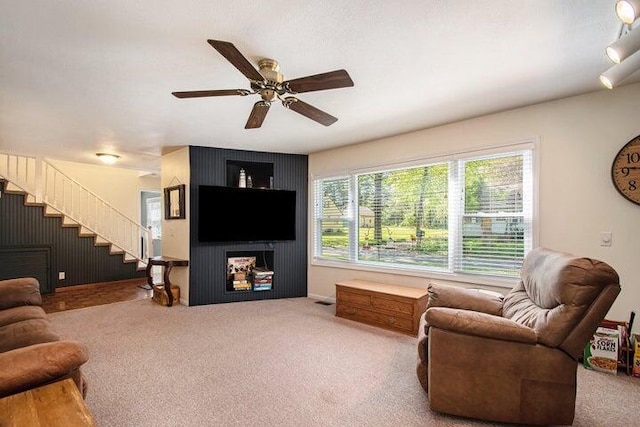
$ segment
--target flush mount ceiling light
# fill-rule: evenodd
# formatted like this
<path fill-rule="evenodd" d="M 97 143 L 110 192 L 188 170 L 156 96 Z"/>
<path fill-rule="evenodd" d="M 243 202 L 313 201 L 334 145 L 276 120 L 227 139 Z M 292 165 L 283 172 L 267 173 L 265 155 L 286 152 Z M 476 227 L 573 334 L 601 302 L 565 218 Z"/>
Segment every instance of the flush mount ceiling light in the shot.
<path fill-rule="evenodd" d="M 640 15 L 640 0 L 620 0 L 616 2 L 616 13 L 619 19 L 625 24 L 631 25 Z"/>
<path fill-rule="evenodd" d="M 102 163 L 110 165 L 116 163 L 120 157 L 120 156 L 114 154 L 104 153 L 97 153 L 96 155 Z"/>

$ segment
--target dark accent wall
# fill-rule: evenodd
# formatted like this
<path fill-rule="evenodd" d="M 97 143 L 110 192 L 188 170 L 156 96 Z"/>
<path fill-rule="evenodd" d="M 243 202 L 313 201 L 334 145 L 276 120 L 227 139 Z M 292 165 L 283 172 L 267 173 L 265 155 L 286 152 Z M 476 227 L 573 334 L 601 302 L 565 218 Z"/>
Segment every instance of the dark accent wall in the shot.
<path fill-rule="evenodd" d="M 137 263 L 124 263 L 122 255 L 109 255 L 109 246 L 95 247 L 93 237 L 78 237 L 78 227 L 61 227 L 62 218 L 44 217 L 43 206 L 24 206 L 24 196 L 20 194 L 10 194 L 2 192 L 0 199 L 0 246 L 5 254 L 13 249 L 24 252 L 32 247 L 39 251 L 43 247 L 50 248 L 50 276 L 52 281 L 49 292 L 53 292 L 54 288 L 82 284 L 87 284 L 145 277 L 145 271 L 136 271 Z M 0 277 L 11 273 L 0 263 Z M 65 272 L 66 280 L 58 281 L 58 272 Z M 41 266 L 34 266 L 34 273 L 40 271 Z M 48 292 L 43 288 L 43 293 Z M 25 269 L 24 265 L 20 268 Z"/>
<path fill-rule="evenodd" d="M 260 152 L 191 146 L 189 150 L 190 164 L 190 254 L 189 305 L 196 305 L 266 299 L 307 297 L 307 214 L 308 184 L 308 156 L 291 154 Z M 199 243 L 198 238 L 199 207 L 198 190 L 200 185 L 227 185 L 226 161 L 247 162 L 262 162 L 273 163 L 273 188 L 296 191 L 296 241 L 267 243 L 237 243 L 233 244 Z M 273 290 L 258 292 L 226 292 L 226 262 L 227 252 L 260 252 L 265 250 L 273 251 L 273 265 L 269 267 L 274 271 L 273 282 Z M 215 212 L 211 212 L 207 220 L 216 221 Z M 238 208 L 219 205 L 219 209 Z M 258 208 L 256 216 L 260 215 Z"/>

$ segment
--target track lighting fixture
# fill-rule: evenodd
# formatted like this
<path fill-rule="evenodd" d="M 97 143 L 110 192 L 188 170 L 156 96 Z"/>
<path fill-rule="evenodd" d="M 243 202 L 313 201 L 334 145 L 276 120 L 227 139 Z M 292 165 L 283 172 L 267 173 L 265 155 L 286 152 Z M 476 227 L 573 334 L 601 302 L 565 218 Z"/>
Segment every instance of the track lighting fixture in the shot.
<path fill-rule="evenodd" d="M 640 15 L 640 0 L 617 0 L 615 8 L 618 17 L 623 23 L 618 39 L 605 49 L 607 56 L 615 65 L 601 74 L 599 78 L 601 82 L 606 88 L 611 89 L 640 69 L 640 28 L 632 29 L 632 25 Z"/>

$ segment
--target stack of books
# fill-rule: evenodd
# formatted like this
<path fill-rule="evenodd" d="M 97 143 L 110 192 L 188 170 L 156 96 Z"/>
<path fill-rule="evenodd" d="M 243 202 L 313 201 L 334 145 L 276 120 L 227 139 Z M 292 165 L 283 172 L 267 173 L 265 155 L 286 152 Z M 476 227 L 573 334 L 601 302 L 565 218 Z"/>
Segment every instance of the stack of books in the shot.
<path fill-rule="evenodd" d="M 245 279 L 241 280 L 233 280 L 233 290 L 237 291 L 246 290 L 251 290 L 252 286 L 250 281 L 249 281 Z"/>
<path fill-rule="evenodd" d="M 231 257 L 227 259 L 228 268 L 227 273 L 227 291 L 249 291 L 252 289 L 251 276 L 255 267 L 256 259 L 255 257 Z"/>
<path fill-rule="evenodd" d="M 256 291 L 271 290 L 273 285 L 273 276 L 274 272 L 262 267 L 259 267 L 254 269 L 253 284 L 253 290 Z"/>

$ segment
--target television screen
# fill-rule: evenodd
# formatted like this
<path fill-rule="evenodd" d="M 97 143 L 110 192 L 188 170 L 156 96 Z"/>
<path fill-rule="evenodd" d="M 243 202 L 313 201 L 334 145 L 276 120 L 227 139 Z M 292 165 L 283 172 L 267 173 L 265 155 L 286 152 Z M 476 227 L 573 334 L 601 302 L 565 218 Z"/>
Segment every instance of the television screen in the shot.
<path fill-rule="evenodd" d="M 200 242 L 263 242 L 296 240 L 296 192 L 288 190 L 277 190 L 200 185 L 199 189 L 198 228 L 198 238 Z"/>

